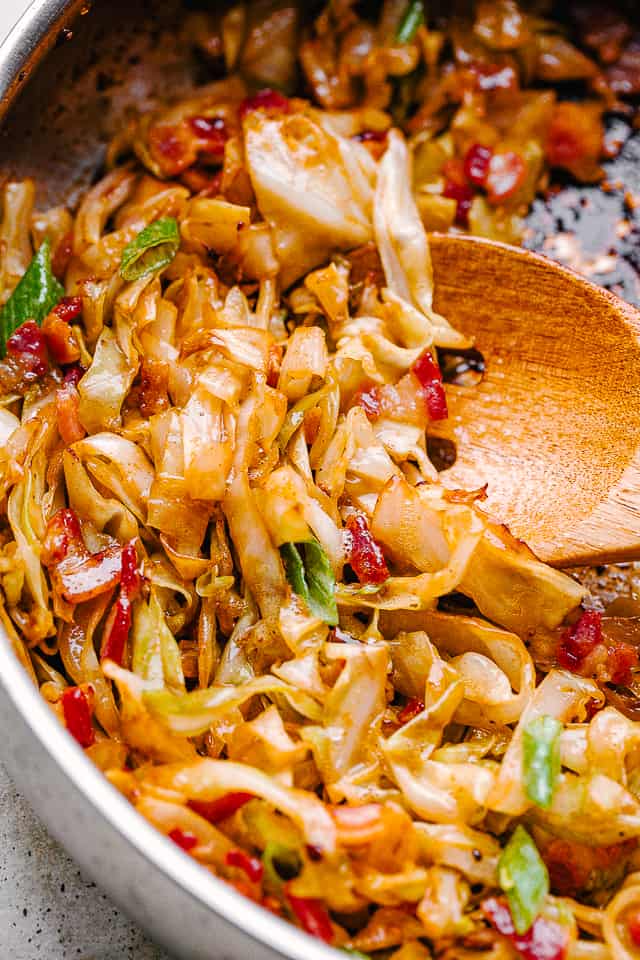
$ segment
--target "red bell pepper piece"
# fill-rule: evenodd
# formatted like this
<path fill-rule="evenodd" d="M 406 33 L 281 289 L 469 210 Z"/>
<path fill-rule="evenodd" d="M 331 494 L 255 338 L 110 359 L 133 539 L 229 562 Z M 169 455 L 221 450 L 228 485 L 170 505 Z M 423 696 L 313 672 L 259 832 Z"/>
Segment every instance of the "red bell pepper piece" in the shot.
<path fill-rule="evenodd" d="M 322 901 L 318 899 L 296 897 L 287 891 L 287 898 L 296 919 L 302 928 L 309 934 L 331 944 L 334 938 L 334 933 L 331 921 L 326 907 Z"/>
<path fill-rule="evenodd" d="M 261 882 L 264 872 L 264 867 L 262 861 L 257 857 L 248 855 L 245 851 L 238 849 L 231 849 L 226 855 L 225 862 L 228 866 L 240 869 L 245 873 L 251 882 L 257 883 Z"/>
<path fill-rule="evenodd" d="M 83 304 L 82 297 L 78 296 L 64 296 L 51 312 L 67 323 L 71 322 L 81 316 Z"/>
<path fill-rule="evenodd" d="M 370 532 L 366 518 L 361 515 L 348 517 L 347 526 L 349 562 L 360 583 L 367 583 L 378 584 L 382 583 L 390 576 L 381 547 Z"/>
<path fill-rule="evenodd" d="M 481 903 L 484 914 L 498 932 L 508 938 L 515 948 L 525 960 L 565 960 L 569 938 L 568 930 L 559 924 L 540 915 L 534 921 L 530 929 L 524 934 L 516 934 L 511 914 L 507 901 L 501 898 L 490 898 Z"/>
<path fill-rule="evenodd" d="M 230 817 L 249 801 L 253 799 L 253 795 L 245 792 L 233 792 L 222 796 L 212 801 L 189 800 L 189 806 L 190 808 L 213 824 L 217 823 Z"/>
<path fill-rule="evenodd" d="M 95 743 L 95 732 L 92 725 L 91 715 L 92 711 L 89 697 L 82 687 L 71 687 L 64 691 L 61 699 L 64 719 L 67 729 L 82 747 L 87 748 Z"/>
<path fill-rule="evenodd" d="M 446 396 L 442 382 L 442 373 L 428 348 L 416 360 L 411 369 L 418 380 L 425 396 L 427 409 L 430 418 L 432 421 L 446 419 L 448 415 Z"/>
<path fill-rule="evenodd" d="M 193 834 L 179 828 L 175 828 L 168 833 L 170 839 L 186 852 L 190 852 L 198 843 L 198 838 Z"/>

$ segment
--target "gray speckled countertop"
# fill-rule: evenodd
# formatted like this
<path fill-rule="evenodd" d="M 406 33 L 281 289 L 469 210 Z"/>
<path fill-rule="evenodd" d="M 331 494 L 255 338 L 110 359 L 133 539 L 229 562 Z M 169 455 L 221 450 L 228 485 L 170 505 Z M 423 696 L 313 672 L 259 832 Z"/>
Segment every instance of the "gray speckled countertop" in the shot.
<path fill-rule="evenodd" d="M 116 909 L 106 896 L 89 880 L 51 837 L 16 790 L 0 763 L 0 955 L 3 960 L 132 960 L 171 960 L 164 952 L 154 945 Z"/>

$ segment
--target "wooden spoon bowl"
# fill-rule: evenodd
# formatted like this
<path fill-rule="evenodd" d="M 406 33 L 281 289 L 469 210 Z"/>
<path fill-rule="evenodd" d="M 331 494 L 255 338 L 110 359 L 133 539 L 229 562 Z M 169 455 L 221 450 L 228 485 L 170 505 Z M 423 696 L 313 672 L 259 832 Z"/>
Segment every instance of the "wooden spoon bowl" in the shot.
<path fill-rule="evenodd" d="M 429 433 L 455 442 L 458 459 L 441 477 L 446 485 L 472 489 L 488 483 L 485 511 L 508 525 L 514 535 L 526 541 L 540 558 L 559 567 L 640 558 L 640 312 L 609 292 L 543 256 L 492 241 L 435 234 L 430 238 L 435 278 L 435 308 L 457 328 L 475 339 L 475 345 L 485 358 L 485 374 L 477 386 L 446 385 L 450 419 L 432 424 Z"/>

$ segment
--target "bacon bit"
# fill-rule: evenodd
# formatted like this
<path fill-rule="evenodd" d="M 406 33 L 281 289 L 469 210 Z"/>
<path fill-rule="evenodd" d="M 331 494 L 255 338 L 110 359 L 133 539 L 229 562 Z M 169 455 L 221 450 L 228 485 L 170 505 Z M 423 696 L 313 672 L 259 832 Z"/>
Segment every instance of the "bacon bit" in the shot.
<path fill-rule="evenodd" d="M 245 851 L 238 849 L 233 849 L 227 852 L 225 859 L 225 863 L 229 866 L 243 870 L 251 882 L 256 883 L 260 883 L 263 877 L 264 871 L 264 867 L 262 862 L 259 858 L 248 855 Z"/>
<path fill-rule="evenodd" d="M 48 361 L 46 341 L 41 330 L 33 320 L 28 320 L 16 329 L 7 341 L 7 353 L 22 362 L 29 371 L 40 377 L 44 376 L 48 369 Z"/>
<path fill-rule="evenodd" d="M 599 680 L 616 684 L 627 684 L 631 679 L 631 670 L 638 665 L 638 654 L 634 646 L 622 640 L 604 638 L 602 630 L 602 618 L 599 612 L 592 610 L 585 610 L 578 621 L 561 635 L 558 653 L 558 662 L 563 668 L 584 676 L 597 675 Z"/>
<path fill-rule="evenodd" d="M 125 548 L 113 546 L 94 554 L 90 553 L 84 541 L 79 520 L 72 509 L 60 509 L 48 522 L 43 544 L 42 561 L 48 568 L 55 588 L 69 603 L 76 604 L 93 598 L 112 589 L 120 582 Z"/>
<path fill-rule="evenodd" d="M 487 197 L 490 203 L 498 205 L 512 197 L 523 184 L 526 178 L 527 172 L 526 164 L 520 155 L 512 150 L 507 152 L 493 154 L 490 161 L 488 174 L 485 183 L 487 191 Z"/>
<path fill-rule="evenodd" d="M 283 113 L 289 113 L 291 109 L 291 105 L 289 99 L 277 91 L 270 88 L 266 88 L 257 92 L 255 95 L 245 98 L 240 105 L 239 110 L 239 115 L 242 120 L 250 113 L 257 110 L 265 110 Z"/>
<path fill-rule="evenodd" d="M 181 830 L 180 828 L 175 828 L 168 833 L 170 839 L 184 851 L 188 853 L 195 847 L 198 845 L 198 838 L 193 834 L 189 832 Z"/>
<path fill-rule="evenodd" d="M 71 687 L 64 691 L 61 698 L 64 719 L 67 729 L 81 746 L 85 748 L 92 746 L 95 741 L 95 733 L 91 720 L 92 704 L 84 689 L 80 687 Z"/>
<path fill-rule="evenodd" d="M 442 382 L 442 373 L 431 352 L 427 348 L 418 358 L 411 367 L 411 371 L 417 379 L 425 398 L 429 418 L 433 421 L 446 419 L 448 415 L 446 396 Z"/>
<path fill-rule="evenodd" d="M 164 412 L 169 406 L 168 391 L 169 370 L 167 362 L 143 360 L 140 371 L 140 383 L 138 395 L 140 411 L 145 418 Z"/>
<path fill-rule="evenodd" d="M 493 150 L 478 143 L 476 143 L 467 150 L 464 160 L 464 169 L 467 179 L 473 184 L 478 187 L 483 187 L 486 181 L 489 171 L 490 164 L 493 154 Z"/>
<path fill-rule="evenodd" d="M 73 510 L 64 508 L 57 511 L 55 515 L 49 520 L 44 539 L 42 559 L 46 566 L 60 563 L 66 558 L 72 548 L 80 555 L 84 555 L 87 551 L 82 538 L 82 533 L 79 519 Z"/>
<path fill-rule="evenodd" d="M 309 934 L 318 938 L 329 944 L 333 943 L 334 935 L 332 924 L 324 903 L 318 899 L 297 897 L 291 894 L 287 888 L 286 894 L 293 913 L 300 926 Z"/>
<path fill-rule="evenodd" d="M 132 541 L 122 549 L 121 560 L 120 587 L 119 595 L 105 626 L 104 633 L 104 638 L 101 650 L 101 660 L 109 659 L 122 666 L 126 645 L 131 627 L 132 617 L 131 605 L 141 588 L 141 578 L 138 568 L 138 560 L 135 546 Z"/>
<path fill-rule="evenodd" d="M 467 184 L 461 185 L 451 180 L 447 180 L 441 196 L 456 200 L 456 223 L 460 226 L 467 227 L 469 223 L 469 214 L 474 196 L 474 190 Z"/>
<path fill-rule="evenodd" d="M 76 387 L 86 372 L 85 368 L 79 363 L 74 363 L 67 368 L 64 372 L 63 383 Z"/>
<path fill-rule="evenodd" d="M 549 129 L 545 150 L 550 166 L 563 167 L 572 171 L 578 164 L 585 165 L 588 170 L 595 166 L 602 150 L 603 136 L 601 120 L 592 110 L 586 110 L 584 106 L 573 102 L 563 101 L 555 105 Z"/>
<path fill-rule="evenodd" d="M 640 909 L 638 909 L 629 914 L 627 920 L 627 926 L 630 938 L 634 945 L 640 948 Z"/>
<path fill-rule="evenodd" d="M 44 319 L 42 326 L 42 334 L 44 335 L 49 352 L 55 361 L 61 365 L 71 364 L 78 361 L 81 354 L 73 330 L 66 321 L 57 312 L 55 307 Z"/>
<path fill-rule="evenodd" d="M 73 231 L 69 231 L 60 239 L 53 252 L 51 265 L 54 276 L 60 281 L 64 279 L 73 251 Z"/>
<path fill-rule="evenodd" d="M 372 803 L 354 807 L 346 806 L 339 806 L 327 807 L 337 829 L 337 841 L 341 846 L 354 847 L 365 845 L 379 839 L 385 830 L 384 809 L 381 804 Z"/>
<path fill-rule="evenodd" d="M 418 697 L 414 697 L 409 700 L 398 715 L 398 721 L 403 725 L 407 723 L 424 711 L 425 705 L 423 701 Z"/>
<path fill-rule="evenodd" d="M 381 403 L 380 388 L 376 386 L 371 386 L 367 388 L 360 388 L 353 397 L 353 405 L 361 406 L 370 422 L 374 422 L 381 416 Z"/>
<path fill-rule="evenodd" d="M 62 320 L 67 323 L 80 317 L 82 313 L 83 305 L 82 297 L 78 296 L 64 296 L 59 302 L 51 311 L 53 313 Z"/>
<path fill-rule="evenodd" d="M 282 359 L 283 349 L 281 345 L 277 343 L 273 343 L 269 348 L 267 366 L 267 382 L 268 386 L 275 388 L 277 387 Z"/>
<path fill-rule="evenodd" d="M 509 940 L 525 960 L 566 960 L 570 932 L 566 927 L 539 915 L 525 934 L 517 935 L 507 902 L 501 898 L 490 898 L 482 902 L 482 910 L 495 929 Z"/>
<path fill-rule="evenodd" d="M 59 432 L 65 444 L 71 444 L 83 438 L 86 432 L 79 420 L 78 412 L 79 406 L 79 395 L 75 386 L 69 382 L 56 391 L 55 400 L 56 414 Z"/>
<path fill-rule="evenodd" d="M 188 121 L 191 129 L 198 138 L 200 142 L 199 146 L 200 150 L 210 155 L 221 157 L 224 155 L 225 145 L 229 137 L 229 133 L 224 119 L 220 117 L 211 118 L 203 116 L 195 116 Z"/>
<path fill-rule="evenodd" d="M 149 149 L 152 155 L 166 176 L 174 176 L 180 173 L 195 162 L 197 154 L 192 136 L 184 124 L 175 125 L 160 124 L 150 127 L 148 134 Z"/>
<path fill-rule="evenodd" d="M 492 93 L 498 91 L 508 91 L 515 90 L 518 85 L 518 78 L 515 70 L 511 65 L 487 64 L 477 62 L 470 67 L 476 78 L 476 87 L 481 91 L 487 93 Z"/>
<path fill-rule="evenodd" d="M 230 817 L 238 811 L 241 807 L 254 798 L 252 794 L 244 792 L 233 792 L 222 796 L 212 801 L 208 801 L 190 800 L 188 805 L 195 812 L 213 824 L 217 823 Z"/>
<path fill-rule="evenodd" d="M 594 847 L 554 837 L 542 851 L 542 856 L 549 872 L 551 890 L 557 895 L 575 897 L 605 887 L 609 887 L 626 868 L 626 863 L 637 847 L 636 839 L 608 846 Z"/>
<path fill-rule="evenodd" d="M 389 577 L 389 573 L 382 549 L 370 532 L 366 518 L 361 515 L 348 517 L 347 526 L 347 550 L 351 567 L 361 583 L 381 584 Z"/>

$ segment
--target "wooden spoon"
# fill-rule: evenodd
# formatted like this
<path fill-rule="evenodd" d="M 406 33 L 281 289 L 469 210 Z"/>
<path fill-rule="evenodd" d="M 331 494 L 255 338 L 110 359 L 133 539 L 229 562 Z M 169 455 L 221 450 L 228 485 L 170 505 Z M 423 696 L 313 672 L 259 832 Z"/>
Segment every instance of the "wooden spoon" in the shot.
<path fill-rule="evenodd" d="M 430 237 L 435 279 L 435 306 L 456 328 L 475 338 L 475 345 L 485 358 L 485 374 L 476 386 L 447 385 L 449 419 L 431 425 L 429 433 L 452 440 L 457 448 L 457 462 L 440 476 L 446 485 L 472 489 L 488 483 L 485 511 L 508 525 L 514 535 L 526 541 L 540 558 L 559 567 L 640 558 L 640 312 L 616 296 L 541 255 L 491 241 L 434 234 Z"/>

